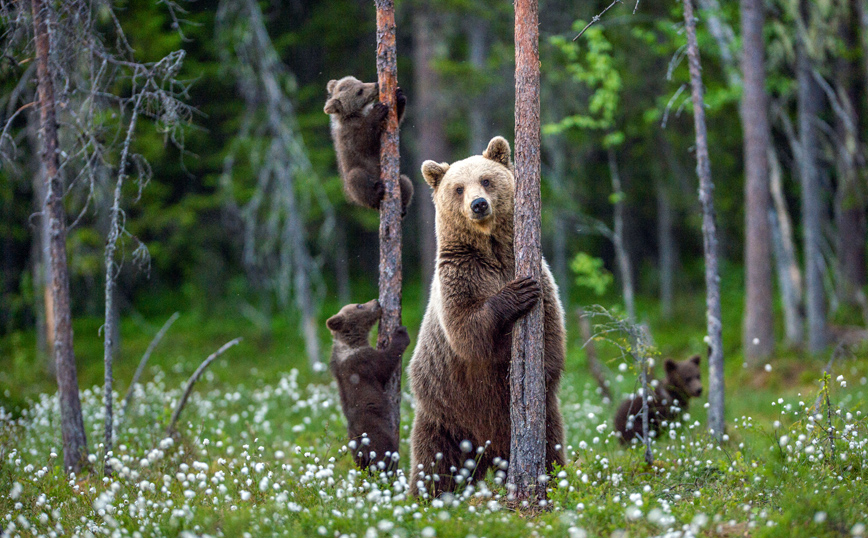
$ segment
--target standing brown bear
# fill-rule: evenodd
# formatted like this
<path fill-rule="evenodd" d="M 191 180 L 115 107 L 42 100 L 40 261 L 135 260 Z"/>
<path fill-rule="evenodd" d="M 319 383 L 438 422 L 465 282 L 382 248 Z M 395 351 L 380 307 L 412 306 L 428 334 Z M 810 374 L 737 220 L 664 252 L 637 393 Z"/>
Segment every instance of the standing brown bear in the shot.
<path fill-rule="evenodd" d="M 671 421 L 687 410 L 690 398 L 701 396 L 702 386 L 699 354 L 687 360 L 678 362 L 667 358 L 664 363 L 666 378 L 655 388 L 652 400 L 648 402 L 649 410 L 649 431 L 658 435 L 663 421 Z M 614 421 L 615 431 L 619 433 L 622 443 L 629 444 L 633 439 L 642 434 L 642 396 L 636 396 L 623 402 L 617 410 Z"/>
<path fill-rule="evenodd" d="M 355 462 L 362 470 L 382 462 L 381 469 L 394 469 L 397 459 L 399 440 L 388 419 L 391 402 L 384 387 L 401 363 L 401 358 L 410 341 L 405 327 L 400 327 L 393 338 L 390 347 L 384 350 L 378 350 L 371 347 L 368 341 L 369 330 L 380 320 L 381 310 L 379 303 L 375 300 L 362 304 L 351 304 L 342 308 L 340 312 L 327 320 L 327 326 L 333 334 L 334 341 L 330 368 L 338 384 L 342 408 L 347 421 L 350 448 Z"/>
<path fill-rule="evenodd" d="M 544 357 L 546 376 L 546 465 L 551 471 L 553 464 L 564 465 L 563 424 L 557 396 L 565 355 L 564 317 L 555 282 L 544 260 L 542 281 L 515 277 L 513 244 L 514 182 L 509 143 L 502 137 L 493 138 L 482 156 L 473 156 L 450 165 L 426 160 L 421 167 L 424 178 L 433 189 L 438 252 L 428 305 L 408 371 L 416 403 L 412 437 L 411 492 L 434 495 L 451 490 L 468 475 L 456 479 L 467 460 L 478 456 L 469 453 L 472 447 L 486 447 L 475 467 L 475 475 L 481 478 L 492 464 L 510 458 L 510 417 L 509 370 L 511 355 L 511 332 L 515 321 L 541 300 L 544 308 Z"/>
<path fill-rule="evenodd" d="M 363 83 L 354 77 L 348 76 L 338 80 L 330 80 L 327 86 L 328 97 L 323 111 L 330 115 L 331 132 L 335 147 L 339 169 L 347 196 L 350 201 L 364 207 L 378 209 L 385 193 L 385 188 L 380 176 L 380 156 L 381 138 L 389 108 L 378 100 L 378 83 Z M 405 214 L 414 192 L 413 185 L 406 176 L 400 175 L 400 184 L 402 203 L 402 214 Z M 399 87 L 396 96 L 398 122 L 402 120 L 407 99 Z"/>

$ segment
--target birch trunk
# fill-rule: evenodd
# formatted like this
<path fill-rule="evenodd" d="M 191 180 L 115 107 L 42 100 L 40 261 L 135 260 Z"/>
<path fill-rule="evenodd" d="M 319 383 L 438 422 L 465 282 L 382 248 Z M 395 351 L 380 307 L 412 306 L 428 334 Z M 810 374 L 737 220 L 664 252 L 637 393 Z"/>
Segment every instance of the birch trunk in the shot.
<path fill-rule="evenodd" d="M 515 13 L 516 102 L 515 111 L 515 173 L 516 183 L 514 225 L 515 278 L 530 277 L 539 281 L 541 276 L 540 133 L 539 41 L 538 0 L 515 0 Z M 517 321 L 512 332 L 512 350 L 510 370 L 510 402 L 511 438 L 508 483 L 516 502 L 538 503 L 546 498 L 546 485 L 539 477 L 545 476 L 545 435 L 546 417 L 545 394 L 545 376 L 543 360 L 543 305 L 541 300 L 524 316 Z"/>
<path fill-rule="evenodd" d="M 699 52 L 696 37 L 696 26 L 691 0 L 683 0 L 688 55 L 696 138 L 697 174 L 699 178 L 699 197 L 702 208 L 706 290 L 708 343 L 709 349 L 709 400 L 708 425 L 711 435 L 721 441 L 724 430 L 724 390 L 720 287 L 718 264 L 718 245 L 713 194 L 714 189 L 711 174 L 704 109 L 704 91 L 701 76 L 701 68 Z"/>
<path fill-rule="evenodd" d="M 50 7 L 42 0 L 31 0 L 34 29 L 38 84 L 37 88 L 40 114 L 42 145 L 41 157 L 44 169 L 47 190 L 43 216 L 48 219 L 51 284 L 49 289 L 51 296 L 51 316 L 54 321 L 54 353 L 60 403 L 61 427 L 65 469 L 79 473 L 87 456 L 87 444 L 81 409 L 73 345 L 66 246 L 66 218 L 63 203 L 63 185 L 59 173 L 58 155 L 59 151 L 53 80 L 50 59 L 51 54 L 48 21 L 50 17 Z"/>
<path fill-rule="evenodd" d="M 401 326 L 402 260 L 401 200 L 399 181 L 399 134 L 395 96 L 397 87 L 396 27 L 393 0 L 376 0 L 377 40 L 377 67 L 379 87 L 379 100 L 390 108 L 386 128 L 382 134 L 380 160 L 381 176 L 386 192 L 380 208 L 380 228 L 379 233 L 380 253 L 379 276 L 379 300 L 382 310 L 378 336 L 378 349 L 388 348 L 397 329 Z M 398 368 L 385 386 L 392 404 L 388 417 L 395 434 L 400 438 L 400 424 L 401 376 L 402 368 Z"/>
<path fill-rule="evenodd" d="M 657 206 L 658 269 L 659 275 L 661 312 L 662 318 L 668 320 L 672 318 L 673 295 L 674 265 L 675 240 L 673 233 L 672 208 L 669 190 L 663 179 L 658 178 L 655 183 Z"/>

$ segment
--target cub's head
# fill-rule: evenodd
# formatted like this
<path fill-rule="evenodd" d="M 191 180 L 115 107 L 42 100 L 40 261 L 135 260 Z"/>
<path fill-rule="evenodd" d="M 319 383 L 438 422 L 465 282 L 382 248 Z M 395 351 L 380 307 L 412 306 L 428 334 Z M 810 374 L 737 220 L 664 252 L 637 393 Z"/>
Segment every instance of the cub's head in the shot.
<path fill-rule="evenodd" d="M 366 303 L 358 304 L 349 304 L 345 306 L 336 314 L 327 320 L 327 327 L 332 333 L 335 339 L 348 343 L 358 343 L 359 339 L 363 342 L 367 342 L 367 336 L 370 330 L 378 321 L 381 315 L 381 308 L 377 300 L 373 300 Z"/>
<path fill-rule="evenodd" d="M 363 112 L 366 106 L 373 104 L 378 100 L 378 83 L 363 83 L 351 75 L 338 80 L 330 80 L 327 85 L 328 97 L 324 109 L 325 113 L 344 117 Z"/>
<path fill-rule="evenodd" d="M 513 218 L 514 190 L 514 181 L 510 146 L 504 138 L 498 136 L 492 139 L 484 153 L 451 164 L 425 161 L 422 166 L 423 177 L 433 190 L 433 198 L 437 213 L 438 234 L 443 224 L 456 225 L 467 231 L 490 234 L 496 229 L 498 223 L 508 219 L 510 223 Z"/>
<path fill-rule="evenodd" d="M 699 364 L 701 360 L 699 355 L 696 355 L 685 361 L 675 361 L 671 359 L 666 359 L 664 363 L 668 384 L 677 388 L 689 397 L 697 397 L 701 395 L 703 389 Z"/>

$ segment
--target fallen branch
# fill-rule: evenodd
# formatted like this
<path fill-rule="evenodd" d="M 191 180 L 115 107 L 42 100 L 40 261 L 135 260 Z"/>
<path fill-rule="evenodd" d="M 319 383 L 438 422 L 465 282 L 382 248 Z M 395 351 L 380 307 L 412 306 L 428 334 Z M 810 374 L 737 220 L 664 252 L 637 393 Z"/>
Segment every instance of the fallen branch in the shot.
<path fill-rule="evenodd" d="M 143 372 L 145 366 L 155 348 L 162 339 L 170 327 L 179 317 L 179 313 L 175 312 L 164 324 L 150 343 L 143 356 L 132 379 L 124 399 L 122 414 L 125 417 L 128 411 L 129 406 L 133 396 L 134 388 Z"/>
<path fill-rule="evenodd" d="M 238 344 L 243 339 L 239 337 L 225 344 L 203 362 L 189 379 L 186 386 L 184 393 L 175 410 L 166 431 L 166 436 L 169 437 L 174 432 L 177 421 L 192 391 L 193 386 L 208 366 L 221 355 L 230 348 Z"/>

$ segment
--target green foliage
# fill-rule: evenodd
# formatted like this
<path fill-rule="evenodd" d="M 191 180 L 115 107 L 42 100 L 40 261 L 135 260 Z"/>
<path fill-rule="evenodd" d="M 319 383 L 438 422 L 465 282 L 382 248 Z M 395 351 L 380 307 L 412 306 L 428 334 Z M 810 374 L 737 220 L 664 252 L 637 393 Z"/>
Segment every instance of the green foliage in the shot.
<path fill-rule="evenodd" d="M 605 269 L 603 260 L 589 255 L 583 252 L 579 252 L 573 258 L 570 263 L 570 269 L 575 275 L 575 282 L 578 286 L 590 289 L 598 296 L 604 295 L 613 281 L 613 276 L 609 271 Z"/>

